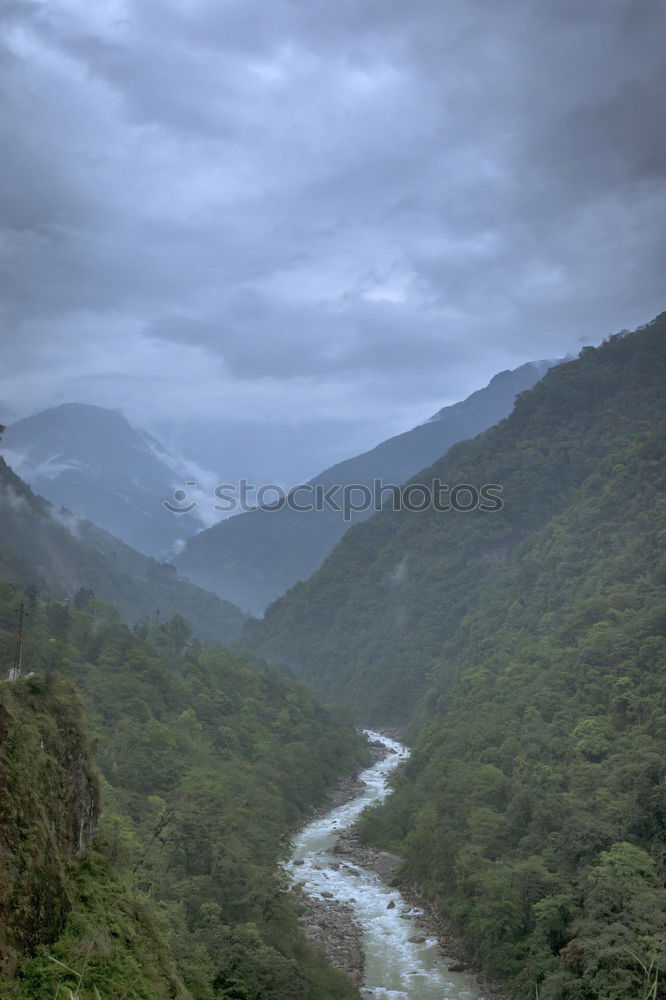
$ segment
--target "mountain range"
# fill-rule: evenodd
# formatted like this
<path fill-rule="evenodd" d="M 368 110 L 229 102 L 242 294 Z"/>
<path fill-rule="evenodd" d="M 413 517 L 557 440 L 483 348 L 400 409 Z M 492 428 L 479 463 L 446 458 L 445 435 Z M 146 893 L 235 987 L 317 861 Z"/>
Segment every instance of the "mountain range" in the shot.
<path fill-rule="evenodd" d="M 227 518 L 189 538 L 174 560 L 180 572 L 196 583 L 256 614 L 300 580 L 307 579 L 321 564 L 351 524 L 371 516 L 372 510 L 353 512 L 349 522 L 332 507 L 310 511 L 300 511 L 284 506 L 281 510 L 259 509 Z M 559 362 L 541 361 L 523 365 L 515 370 L 498 373 L 487 385 L 460 402 L 443 408 L 425 423 L 381 443 L 371 450 L 330 467 L 309 481 L 309 486 L 327 488 L 354 484 L 371 487 L 376 478 L 387 484 L 403 484 L 416 472 L 442 455 L 453 444 L 484 431 L 510 412 L 517 395 L 533 386 L 550 366 Z"/>
<path fill-rule="evenodd" d="M 352 1000 L 350 987 L 305 946 L 279 867 L 289 836 L 342 771 L 355 771 L 365 759 L 361 740 L 291 675 L 364 725 L 394 726 L 413 744 L 389 797 L 362 815 L 356 832 L 360 842 L 403 858 L 396 878 L 410 890 L 416 886 L 461 940 L 467 962 L 484 968 L 515 1000 L 663 1000 L 666 928 L 663 845 L 666 838 L 666 312 L 633 333 L 613 335 L 600 346 L 553 367 L 525 391 L 508 384 L 505 413 L 491 428 L 452 445 L 428 467 L 408 475 L 397 510 L 387 507 L 350 526 L 309 580 L 298 583 L 266 610 L 265 618 L 249 622 L 239 610 L 177 577 L 176 568 L 137 553 L 108 533 L 39 497 L 0 459 L 0 642 L 6 662 L 15 648 L 16 606 L 27 608 L 25 677 L 0 685 L 0 992 L 16 1000 L 53 997 L 63 984 L 63 970 L 81 994 L 126 996 L 136 988 L 146 1000 L 210 998 Z M 412 486 L 465 485 L 467 493 L 492 483 L 502 501 L 485 508 L 405 503 Z M 88 721 L 77 690 L 91 703 L 106 805 L 96 842 L 100 792 Z M 195 634 L 240 642 L 252 655 L 192 641 L 184 618 L 193 618 Z M 400 468 L 398 449 L 388 442 L 386 476 Z M 95 597 L 116 602 L 130 629 Z M 407 463 L 418 439 L 403 435 Z"/>

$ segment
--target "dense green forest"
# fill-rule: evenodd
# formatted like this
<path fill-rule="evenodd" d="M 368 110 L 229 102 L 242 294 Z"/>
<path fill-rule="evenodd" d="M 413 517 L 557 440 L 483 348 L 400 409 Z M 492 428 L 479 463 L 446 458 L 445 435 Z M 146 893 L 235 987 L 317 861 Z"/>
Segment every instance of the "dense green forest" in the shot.
<path fill-rule="evenodd" d="M 641 1000 L 666 996 L 666 914 L 664 838 L 666 821 L 665 590 L 666 313 L 644 328 L 584 350 L 578 360 L 551 370 L 536 388 L 520 396 L 513 414 L 491 431 L 454 449 L 416 480 L 503 484 L 505 507 L 500 513 L 383 513 L 351 530 L 311 582 L 297 586 L 248 631 L 252 647 L 290 663 L 322 694 L 363 708 L 366 719 L 397 722 L 416 739 L 414 754 L 388 803 L 366 818 L 363 835 L 405 855 L 405 871 L 419 882 L 461 931 L 474 957 L 511 982 L 520 1000 Z"/>
<path fill-rule="evenodd" d="M 98 597 L 115 605 L 126 622 L 132 624 L 141 618 L 158 614 L 165 620 L 178 613 L 186 617 L 198 638 L 231 643 L 239 638 L 248 616 L 237 607 L 179 577 L 173 565 L 159 562 L 133 549 L 91 522 L 77 518 L 63 509 L 57 509 L 30 489 L 0 457 L 0 576 L 38 585 L 41 589 L 71 597 L 80 588 L 93 590 Z"/>
<path fill-rule="evenodd" d="M 288 846 L 289 834 L 338 777 L 365 761 L 365 743 L 338 715 L 321 708 L 307 690 L 226 649 L 193 640 L 189 625 L 178 616 L 160 625 L 141 622 L 131 629 L 120 622 L 117 612 L 81 589 L 71 604 L 4 581 L 0 588 L 0 656 L 7 669 L 12 660 L 17 604 L 23 600 L 27 613 L 24 649 L 24 680 L 0 685 L 0 746 L 5 783 L 0 811 L 0 950 L 5 950 L 0 994 L 10 1000 L 53 1000 L 59 987 L 75 986 L 82 971 L 81 1000 L 101 996 L 106 1000 L 163 1000 L 166 995 L 180 1000 L 348 998 L 354 995 L 346 979 L 329 968 L 308 946 L 297 926 L 295 908 L 278 865 Z M 62 815 L 72 794 L 61 772 L 79 759 L 91 804 L 96 800 L 88 748 L 94 740 L 101 775 L 103 812 L 94 845 L 80 856 L 62 833 L 73 825 Z M 29 923 L 50 894 L 59 901 L 54 919 Z M 93 736 L 89 728 L 72 682 L 91 708 Z M 21 894 L 16 891 L 16 865 L 31 873 Z M 60 845 L 58 855 L 45 865 L 51 843 Z"/>

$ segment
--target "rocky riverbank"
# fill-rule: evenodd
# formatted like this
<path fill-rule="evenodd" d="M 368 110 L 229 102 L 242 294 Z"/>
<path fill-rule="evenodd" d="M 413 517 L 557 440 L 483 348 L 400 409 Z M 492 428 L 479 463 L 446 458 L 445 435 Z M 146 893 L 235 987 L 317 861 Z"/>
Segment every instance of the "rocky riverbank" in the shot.
<path fill-rule="evenodd" d="M 364 979 L 364 954 L 362 944 L 362 929 L 354 918 L 352 907 L 323 896 L 313 897 L 299 892 L 299 924 L 311 944 L 324 954 L 333 967 L 346 974 L 357 989 L 361 989 Z M 361 771 L 356 774 L 345 778 L 338 783 L 325 803 L 313 810 L 310 819 L 314 820 L 358 797 L 366 786 L 359 776 Z M 369 745 L 372 765 L 385 758 L 389 752 L 383 744 L 372 741 Z"/>
<path fill-rule="evenodd" d="M 301 893 L 301 913 L 299 917 L 299 924 L 311 944 L 325 956 L 333 967 L 347 975 L 357 990 L 362 988 L 364 980 L 364 957 L 361 926 L 354 920 L 352 907 L 331 899 L 310 897 Z"/>
<path fill-rule="evenodd" d="M 450 926 L 437 912 L 435 908 L 419 891 L 417 887 L 399 877 L 398 872 L 402 860 L 398 855 L 376 849 L 369 845 L 361 843 L 355 825 L 343 830 L 332 852 L 344 863 L 375 872 L 385 883 L 398 889 L 406 904 L 400 916 L 406 920 L 418 921 L 419 925 L 427 930 L 427 935 L 437 938 L 442 955 L 450 960 L 450 970 L 455 971 L 468 971 L 474 973 L 479 987 L 490 1000 L 514 1000 L 504 990 L 487 981 L 477 966 L 471 961 L 463 943 Z"/>

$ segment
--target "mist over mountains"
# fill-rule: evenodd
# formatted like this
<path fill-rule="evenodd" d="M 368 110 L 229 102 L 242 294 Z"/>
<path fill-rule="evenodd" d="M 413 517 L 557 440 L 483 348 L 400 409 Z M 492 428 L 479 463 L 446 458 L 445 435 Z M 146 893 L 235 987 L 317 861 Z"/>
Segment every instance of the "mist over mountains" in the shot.
<path fill-rule="evenodd" d="M 168 451 L 147 432 L 134 428 L 119 411 L 85 404 L 65 403 L 20 420 L 6 428 L 2 448 L 10 464 L 34 490 L 58 507 L 63 506 L 75 514 L 100 526 L 130 546 L 159 560 L 171 555 L 178 544 L 203 527 L 196 513 L 175 516 L 161 505 L 190 475 Z"/>
<path fill-rule="evenodd" d="M 38 495 L 0 458 L 0 576 L 20 583 L 36 592 L 46 592 L 68 601 L 76 600 L 77 594 L 114 604 L 124 622 L 134 625 L 139 621 L 166 622 L 176 614 L 187 619 L 196 638 L 231 643 L 239 638 L 248 617 L 238 608 L 180 578 L 173 565 L 158 561 L 132 548 L 102 528 L 65 510 L 57 508 Z"/>
<path fill-rule="evenodd" d="M 562 600 L 572 600 L 576 581 L 571 578 L 563 595 L 555 582 L 577 549 L 582 580 L 586 580 L 616 547 L 646 529 L 633 506 L 629 524 L 621 528 L 626 513 L 619 504 L 634 459 L 654 448 L 655 474 L 659 475 L 665 414 L 666 313 L 640 331 L 612 338 L 597 349 L 586 348 L 579 359 L 554 367 L 530 390 L 521 395 L 509 417 L 475 438 L 460 442 L 411 480 L 429 484 L 436 477 L 446 483 L 491 481 L 502 485 L 503 508 L 490 514 L 477 509 L 465 513 L 384 509 L 348 532 L 314 575 L 271 605 L 262 621 L 251 623 L 246 636 L 253 650 L 305 678 L 326 699 L 362 707 L 364 718 L 407 723 L 424 706 L 434 682 L 443 705 L 453 667 L 470 643 L 476 656 L 498 625 L 556 608 L 559 621 Z M 646 491 L 646 514 L 656 518 L 661 498 L 652 484 Z M 647 467 L 629 484 L 634 505 L 638 505 Z M 596 488 L 609 494 L 595 517 Z M 556 540 L 563 531 L 567 541 L 567 553 L 557 551 Z M 617 569 L 611 563 L 604 571 L 608 587 Z M 639 549 L 634 575 L 650 549 Z M 553 564 L 546 571 L 544 551 Z"/>
<path fill-rule="evenodd" d="M 160 561 L 174 562 L 183 577 L 256 615 L 299 580 L 310 577 L 351 524 L 333 509 L 309 512 L 256 510 L 223 519 L 214 509 L 214 486 L 225 481 L 224 469 L 216 476 L 204 472 L 205 484 L 196 465 L 172 452 L 145 430 L 133 426 L 119 411 L 86 404 L 66 403 L 20 420 L 7 428 L 2 446 L 8 462 L 37 494 L 116 537 L 131 548 Z M 380 443 L 375 448 L 328 468 L 310 481 L 310 485 L 371 485 L 374 479 L 398 486 L 457 442 L 483 431 L 509 413 L 517 394 L 531 387 L 555 361 L 537 361 L 497 374 L 487 385 L 460 402 L 442 408 L 426 422 Z M 365 519 L 372 512 L 352 512 L 351 523 Z M 173 499 L 179 489 L 184 500 Z"/>

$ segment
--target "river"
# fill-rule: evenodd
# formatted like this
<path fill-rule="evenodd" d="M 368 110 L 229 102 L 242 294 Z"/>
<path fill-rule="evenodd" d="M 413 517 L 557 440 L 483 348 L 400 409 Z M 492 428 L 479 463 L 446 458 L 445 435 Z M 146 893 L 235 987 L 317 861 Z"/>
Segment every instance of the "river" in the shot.
<path fill-rule="evenodd" d="M 407 748 L 377 732 L 365 731 L 370 741 L 381 741 L 390 751 L 385 758 L 361 773 L 360 778 L 367 785 L 357 797 L 308 824 L 294 839 L 292 857 L 286 868 L 295 884 L 299 884 L 306 895 L 321 899 L 322 892 L 330 893 L 333 899 L 351 906 L 356 921 L 362 929 L 365 958 L 365 990 L 379 1000 L 484 1000 L 473 974 L 448 972 L 453 960 L 442 956 L 437 940 L 419 921 L 418 912 L 404 900 L 399 891 L 382 881 L 379 876 L 331 853 L 341 831 L 353 824 L 368 805 L 382 801 L 388 793 L 388 776 L 410 754 Z M 409 937 L 425 937 L 423 943 L 411 943 Z M 404 919 L 408 912 L 412 919 Z"/>

